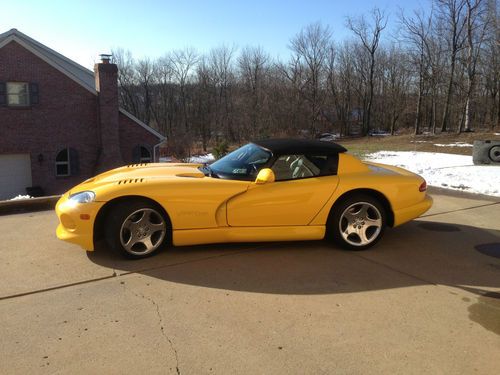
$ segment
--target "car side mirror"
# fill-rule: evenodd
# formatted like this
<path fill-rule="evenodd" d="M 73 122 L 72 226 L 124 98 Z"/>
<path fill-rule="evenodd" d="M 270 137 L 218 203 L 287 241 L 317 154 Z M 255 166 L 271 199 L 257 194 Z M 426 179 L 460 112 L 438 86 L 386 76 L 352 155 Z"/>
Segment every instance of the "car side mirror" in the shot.
<path fill-rule="evenodd" d="M 269 168 L 265 168 L 261 170 L 260 170 L 256 178 L 255 183 L 258 184 L 263 184 L 270 183 L 275 181 L 275 175 L 273 171 Z"/>

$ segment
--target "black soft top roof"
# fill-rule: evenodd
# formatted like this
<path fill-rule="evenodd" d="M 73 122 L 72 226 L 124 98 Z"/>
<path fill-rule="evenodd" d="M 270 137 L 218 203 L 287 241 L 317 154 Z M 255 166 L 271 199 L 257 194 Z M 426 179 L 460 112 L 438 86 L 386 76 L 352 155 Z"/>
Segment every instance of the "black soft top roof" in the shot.
<path fill-rule="evenodd" d="M 316 140 L 294 139 L 266 139 L 255 141 L 253 143 L 270 151 L 275 155 L 297 154 L 314 155 L 329 155 L 347 152 L 345 148 L 338 144 L 330 142 Z"/>

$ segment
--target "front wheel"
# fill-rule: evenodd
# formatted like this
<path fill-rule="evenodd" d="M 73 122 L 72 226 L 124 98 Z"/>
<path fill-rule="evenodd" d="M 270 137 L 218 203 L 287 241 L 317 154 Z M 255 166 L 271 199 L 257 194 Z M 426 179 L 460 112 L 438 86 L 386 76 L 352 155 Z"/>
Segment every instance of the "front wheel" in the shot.
<path fill-rule="evenodd" d="M 164 216 L 156 206 L 148 202 L 138 200 L 119 204 L 113 208 L 106 220 L 106 241 L 111 248 L 122 253 L 125 257 L 132 258 L 143 258 L 151 255 L 161 248 L 166 242 L 169 231 L 169 227 Z"/>
<path fill-rule="evenodd" d="M 382 204 L 376 199 L 364 194 L 357 194 L 350 197 L 348 197 L 335 207 L 328 222 L 328 229 L 330 236 L 337 244 L 346 249 L 351 250 L 364 250 L 376 244 L 383 235 L 386 223 L 386 213 Z"/>

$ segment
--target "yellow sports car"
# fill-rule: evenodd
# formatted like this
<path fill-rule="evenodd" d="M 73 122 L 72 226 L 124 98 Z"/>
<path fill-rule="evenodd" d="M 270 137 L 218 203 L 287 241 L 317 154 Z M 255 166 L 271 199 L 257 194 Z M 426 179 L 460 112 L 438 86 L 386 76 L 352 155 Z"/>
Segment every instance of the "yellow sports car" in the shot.
<path fill-rule="evenodd" d="M 57 204 L 56 211 L 60 221 L 57 231 L 58 238 L 77 244 L 88 250 L 93 250 L 96 240 L 105 239 L 108 245 L 128 257 L 137 258 L 148 256 L 171 244 L 178 246 L 224 242 L 318 240 L 326 237 L 346 249 L 361 250 L 373 246 L 382 236 L 386 226 L 394 227 L 417 217 L 432 207 L 432 200 L 426 193 L 426 182 L 422 177 L 400 168 L 362 161 L 351 155 L 341 145 L 321 141 L 286 139 L 255 141 L 238 149 L 210 165 L 175 163 L 134 164 L 108 171 L 84 182 L 64 194 Z"/>

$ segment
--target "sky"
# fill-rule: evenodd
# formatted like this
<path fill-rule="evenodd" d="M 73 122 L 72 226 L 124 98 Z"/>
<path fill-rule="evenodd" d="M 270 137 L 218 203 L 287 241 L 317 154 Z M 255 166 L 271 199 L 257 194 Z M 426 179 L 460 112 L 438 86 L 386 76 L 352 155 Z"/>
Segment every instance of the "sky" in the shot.
<path fill-rule="evenodd" d="M 302 0 L 252 0 L 248 1 L 212 0 L 146 0 L 140 1 L 120 0 L 32 0 L 14 1 L 0 0 L 0 33 L 16 28 L 27 35 L 86 67 L 91 69 L 101 53 L 109 53 L 112 49 L 121 48 L 131 51 L 135 58 L 157 58 L 172 50 L 193 47 L 201 53 L 207 52 L 212 48 L 222 45 L 242 47 L 249 46 L 260 46 L 274 57 L 285 59 L 289 56 L 288 44 L 291 38 L 310 23 L 319 22 L 330 27 L 335 40 L 342 40 L 353 36 L 345 27 L 346 17 L 366 14 L 375 6 L 389 14 L 389 29 L 397 28 L 397 16 L 400 8 L 407 14 L 420 7 L 429 7 L 429 0 Z"/>

